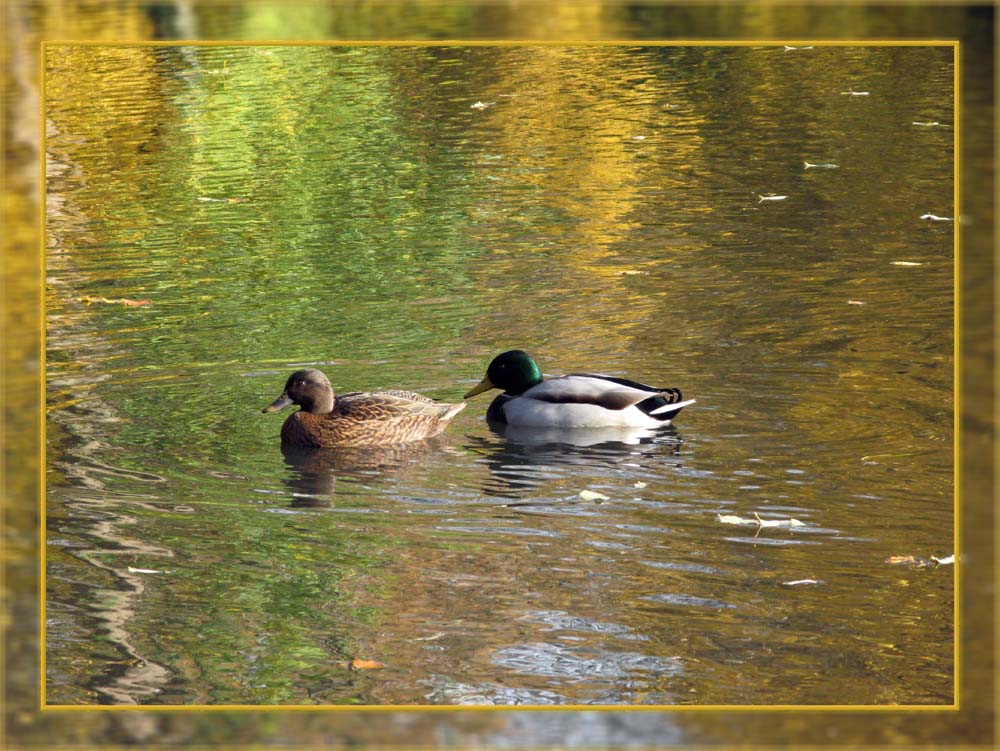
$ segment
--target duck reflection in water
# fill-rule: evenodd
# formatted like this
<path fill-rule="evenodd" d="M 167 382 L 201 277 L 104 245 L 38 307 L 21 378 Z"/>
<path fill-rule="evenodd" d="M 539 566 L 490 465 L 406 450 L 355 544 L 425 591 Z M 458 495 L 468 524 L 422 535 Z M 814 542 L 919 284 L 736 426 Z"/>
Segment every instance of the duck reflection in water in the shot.
<path fill-rule="evenodd" d="M 602 466 L 614 467 L 624 462 L 637 463 L 647 456 L 662 461 L 664 454 L 680 456 L 683 441 L 675 428 L 576 428 L 526 427 L 488 420 L 491 432 L 503 441 L 474 438 L 469 447 L 483 455 L 492 475 L 483 492 L 493 495 L 518 497 L 537 490 L 544 481 L 557 474 L 562 467 L 577 467 L 591 469 Z"/>
<path fill-rule="evenodd" d="M 430 454 L 444 450 L 451 444 L 445 436 L 436 436 L 430 438 L 398 444 L 366 446 L 347 446 L 331 448 L 314 448 L 283 444 L 281 451 L 289 471 L 283 482 L 292 492 L 290 507 L 331 507 L 338 475 L 359 479 L 379 477 L 403 476 L 409 471 L 422 467 L 420 460 Z"/>

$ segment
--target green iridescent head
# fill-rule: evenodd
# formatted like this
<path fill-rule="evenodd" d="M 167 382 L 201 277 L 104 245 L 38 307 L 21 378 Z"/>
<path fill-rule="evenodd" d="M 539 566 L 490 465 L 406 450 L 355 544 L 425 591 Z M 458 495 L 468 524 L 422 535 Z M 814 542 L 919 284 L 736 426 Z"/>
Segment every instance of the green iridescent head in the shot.
<path fill-rule="evenodd" d="M 503 389 L 505 393 L 516 396 L 542 381 L 542 375 L 536 363 L 527 353 L 521 350 L 510 350 L 502 353 L 494 358 L 488 368 L 486 375 L 480 383 L 463 397 L 468 398 L 493 388 Z"/>

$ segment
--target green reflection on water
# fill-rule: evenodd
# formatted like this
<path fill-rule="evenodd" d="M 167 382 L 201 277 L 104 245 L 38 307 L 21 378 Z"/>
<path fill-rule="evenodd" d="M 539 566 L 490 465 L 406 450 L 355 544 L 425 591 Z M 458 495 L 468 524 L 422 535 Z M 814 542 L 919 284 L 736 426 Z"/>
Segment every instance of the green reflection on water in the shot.
<path fill-rule="evenodd" d="M 425 695 L 502 697 L 497 672 L 518 689 L 570 701 L 820 702 L 847 695 L 856 702 L 943 701 L 950 697 L 950 635 L 919 624 L 893 573 L 879 570 L 850 615 L 823 597 L 807 600 L 802 615 L 757 579 L 815 566 L 838 597 L 857 596 L 854 578 L 904 546 L 950 546 L 950 236 L 917 218 L 951 199 L 949 138 L 912 131 L 913 110 L 947 120 L 950 50 L 823 50 L 799 59 L 781 50 L 582 48 L 387 49 L 240 47 L 155 49 L 50 49 L 49 369 L 51 502 L 66 538 L 90 547 L 109 588 L 132 592 L 126 606 L 96 606 L 88 622 L 128 624 L 128 646 L 114 633 L 110 644 L 170 668 L 170 678 L 145 686 L 144 701 L 417 702 Z M 453 443 L 387 469 L 286 467 L 276 448 L 280 418 L 258 414 L 298 363 L 323 366 L 339 390 L 407 387 L 452 400 L 480 376 L 491 354 L 511 344 L 530 347 L 548 372 L 593 368 L 680 386 L 702 405 L 682 419 L 679 449 L 651 443 L 603 462 L 577 447 L 540 455 L 487 434 L 476 402 L 452 426 Z M 572 670 L 629 654 L 619 641 L 559 634 L 572 664 L 556 676 L 502 672 L 491 655 L 545 633 L 523 623 L 540 612 L 579 610 L 595 623 L 620 622 L 652 656 L 695 655 L 686 676 L 633 674 L 639 688 L 574 684 Z M 714 513 L 726 504 L 807 514 L 830 540 L 721 538 Z M 70 702 L 110 695 L 115 679 L 100 674 L 78 694 L 82 673 L 58 631 L 50 643 L 55 689 Z M 909 652 L 902 685 L 880 690 L 896 628 L 914 645 L 927 636 L 931 658 Z M 72 622 L 74 555 L 64 550 L 52 568 L 53 612 Z M 722 576 L 667 578 L 647 563 L 699 562 L 708 549 Z M 574 505 L 580 486 L 616 481 L 617 504 L 596 511 Z M 950 578 L 945 573 L 922 584 L 938 619 L 949 622 Z M 388 660 L 388 679 L 357 678 L 336 665 L 352 657 Z M 491 496 L 549 502 L 552 516 L 520 517 Z M 859 78 L 882 94 L 870 108 L 839 93 Z M 739 650 L 773 673 L 773 680 L 747 686 Z M 120 572 L 130 555 L 136 568 L 171 569 L 170 578 L 139 581 Z M 822 176 L 802 169 L 805 157 L 842 163 Z M 80 302 L 86 296 L 152 301 L 140 307 Z M 457 677 L 441 681 L 438 638 Z M 763 204 L 757 195 L 781 190 L 789 200 Z M 633 497 L 638 478 L 654 487 L 649 498 Z M 827 682 L 814 680 L 819 668 L 839 672 Z M 921 267 L 892 268 L 903 255 Z"/>

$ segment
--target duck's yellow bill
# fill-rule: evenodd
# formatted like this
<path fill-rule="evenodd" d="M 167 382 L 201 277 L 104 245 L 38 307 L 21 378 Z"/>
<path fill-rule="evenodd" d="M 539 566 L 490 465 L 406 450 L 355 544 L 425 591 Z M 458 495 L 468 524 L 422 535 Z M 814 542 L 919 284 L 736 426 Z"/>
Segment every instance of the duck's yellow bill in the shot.
<path fill-rule="evenodd" d="M 464 395 L 463 398 L 466 399 L 489 390 L 495 388 L 496 388 L 489 378 L 488 375 L 476 386 Z"/>

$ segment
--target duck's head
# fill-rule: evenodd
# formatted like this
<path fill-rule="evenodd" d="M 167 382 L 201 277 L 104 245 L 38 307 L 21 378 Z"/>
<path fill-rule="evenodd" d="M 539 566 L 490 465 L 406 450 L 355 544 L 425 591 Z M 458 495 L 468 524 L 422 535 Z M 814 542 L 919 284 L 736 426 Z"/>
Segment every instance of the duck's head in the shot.
<path fill-rule="evenodd" d="M 276 400 L 262 410 L 266 413 L 278 411 L 292 404 L 300 405 L 302 412 L 321 414 L 332 412 L 334 404 L 334 392 L 328 379 L 321 371 L 314 369 L 304 369 L 295 372 L 288 378 L 283 392 Z"/>
<path fill-rule="evenodd" d="M 505 393 L 516 396 L 542 381 L 542 375 L 536 363 L 527 353 L 521 350 L 509 350 L 495 357 L 490 364 L 483 380 L 462 398 L 468 398 L 493 388 L 503 389 Z"/>

